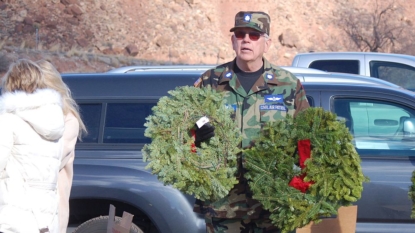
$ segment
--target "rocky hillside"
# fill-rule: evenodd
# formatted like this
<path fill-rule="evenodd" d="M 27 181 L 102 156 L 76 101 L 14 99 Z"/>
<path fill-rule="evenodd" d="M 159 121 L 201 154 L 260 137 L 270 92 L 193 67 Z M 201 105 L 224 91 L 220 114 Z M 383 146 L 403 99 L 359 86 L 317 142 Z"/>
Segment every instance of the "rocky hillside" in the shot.
<path fill-rule="evenodd" d="M 342 11 L 355 8 L 362 11 L 373 11 L 376 1 L 380 5 L 393 3 L 404 8 L 396 17 L 411 26 L 414 19 L 415 2 L 402 0 L 330 0 L 326 1 L 314 0 L 262 0 L 256 1 L 238 0 L 69 0 L 0 0 L 0 54 L 6 54 L 13 59 L 25 57 L 33 59 L 48 58 L 63 72 L 102 72 L 116 67 L 134 64 L 218 64 L 229 60 L 234 57 L 230 42 L 230 29 L 233 25 L 234 15 L 240 10 L 259 10 L 267 12 L 271 17 L 271 37 L 274 45 L 265 56 L 278 65 L 289 65 L 295 53 L 311 51 L 346 51 L 351 49 L 347 46 L 347 38 L 342 29 L 336 26 Z"/>

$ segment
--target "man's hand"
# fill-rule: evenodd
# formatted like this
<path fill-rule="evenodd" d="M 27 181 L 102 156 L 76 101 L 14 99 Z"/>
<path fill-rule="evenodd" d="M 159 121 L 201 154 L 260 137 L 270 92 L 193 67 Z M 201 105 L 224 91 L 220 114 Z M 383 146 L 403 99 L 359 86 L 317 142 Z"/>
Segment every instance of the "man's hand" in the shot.
<path fill-rule="evenodd" d="M 206 141 L 215 136 L 214 130 L 216 128 L 209 123 L 209 119 L 207 117 L 203 117 L 197 121 L 195 125 L 196 130 L 195 131 L 195 145 L 198 147 L 200 147 L 201 143 L 202 142 Z"/>

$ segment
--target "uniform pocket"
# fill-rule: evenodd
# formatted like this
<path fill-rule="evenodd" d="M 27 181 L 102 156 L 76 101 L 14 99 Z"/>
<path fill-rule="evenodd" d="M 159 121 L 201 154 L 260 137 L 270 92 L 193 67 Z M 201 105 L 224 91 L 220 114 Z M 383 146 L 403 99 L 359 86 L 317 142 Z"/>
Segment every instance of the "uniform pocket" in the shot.
<path fill-rule="evenodd" d="M 282 119 L 284 119 L 287 113 L 287 109 L 284 105 L 274 104 L 262 104 L 264 105 L 259 105 L 260 119 L 261 122 L 267 122 L 274 121 Z"/>
<path fill-rule="evenodd" d="M 257 111 L 259 111 L 259 121 L 262 122 L 267 122 L 274 121 L 285 118 L 285 117 L 287 113 L 287 108 L 284 103 L 284 98 L 282 94 L 274 94 L 272 95 L 265 95 L 261 101 L 257 101 Z"/>

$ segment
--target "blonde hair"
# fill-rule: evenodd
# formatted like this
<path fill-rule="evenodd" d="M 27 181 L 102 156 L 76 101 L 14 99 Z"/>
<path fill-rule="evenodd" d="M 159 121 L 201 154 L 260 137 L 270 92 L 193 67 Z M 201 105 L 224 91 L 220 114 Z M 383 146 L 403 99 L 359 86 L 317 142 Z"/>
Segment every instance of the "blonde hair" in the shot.
<path fill-rule="evenodd" d="M 47 88 L 43 80 L 43 74 L 41 68 L 35 63 L 27 59 L 20 59 L 10 65 L 8 70 L 2 81 L 2 93 L 6 92 L 23 91 L 27 93 L 33 93 L 36 89 Z"/>
<path fill-rule="evenodd" d="M 55 90 L 61 94 L 63 103 L 63 111 L 64 115 L 71 113 L 76 117 L 79 123 L 79 133 L 78 138 L 81 139 L 83 133 L 87 133 L 86 127 L 81 118 L 78 105 L 72 97 L 71 92 L 67 85 L 63 81 L 60 74 L 56 69 L 51 63 L 43 59 L 36 62 L 41 69 L 43 73 L 43 81 L 46 87 Z"/>

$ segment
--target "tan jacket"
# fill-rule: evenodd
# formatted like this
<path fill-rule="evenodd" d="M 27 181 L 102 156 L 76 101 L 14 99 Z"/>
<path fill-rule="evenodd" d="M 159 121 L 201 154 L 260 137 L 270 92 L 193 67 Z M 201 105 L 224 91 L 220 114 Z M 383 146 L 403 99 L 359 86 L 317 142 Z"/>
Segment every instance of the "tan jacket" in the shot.
<path fill-rule="evenodd" d="M 65 129 L 64 134 L 62 138 L 63 142 L 63 150 L 60 169 L 58 179 L 59 205 L 59 225 L 60 233 L 66 233 L 67 228 L 69 219 L 69 198 L 72 184 L 73 176 L 73 164 L 75 156 L 74 152 L 77 139 L 79 131 L 79 123 L 76 117 L 70 112 L 65 118 Z"/>

